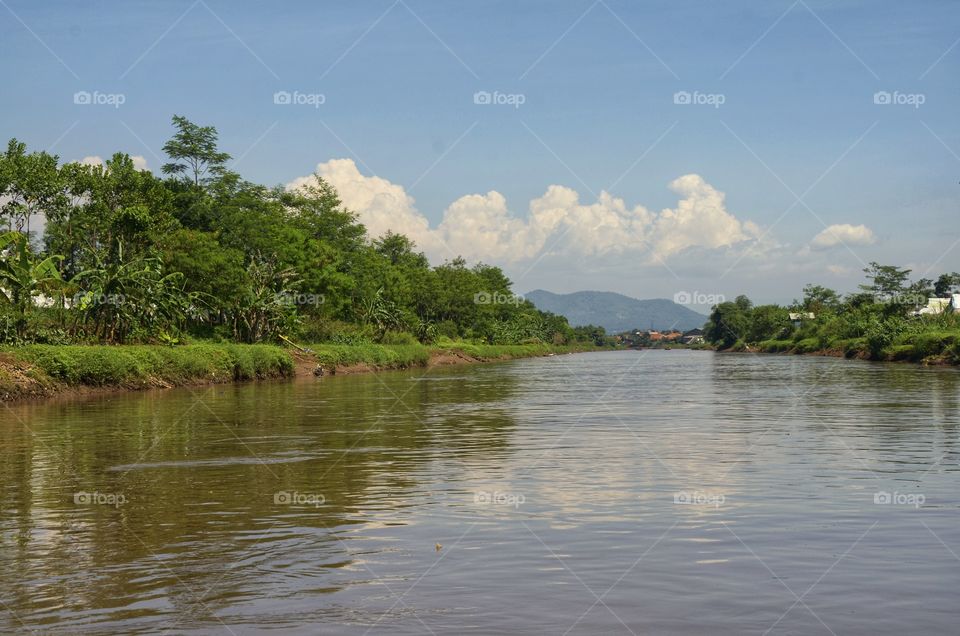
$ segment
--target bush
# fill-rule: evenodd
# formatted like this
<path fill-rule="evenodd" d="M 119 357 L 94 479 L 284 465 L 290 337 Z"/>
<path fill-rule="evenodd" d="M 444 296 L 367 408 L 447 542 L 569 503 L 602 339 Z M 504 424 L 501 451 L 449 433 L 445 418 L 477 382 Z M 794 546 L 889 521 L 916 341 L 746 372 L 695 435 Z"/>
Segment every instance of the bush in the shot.
<path fill-rule="evenodd" d="M 815 337 L 807 337 L 795 343 L 795 352 L 799 354 L 815 352 L 821 350 L 819 339 Z"/>
<path fill-rule="evenodd" d="M 412 335 L 406 332 L 402 332 L 387 330 L 380 339 L 380 343 L 386 345 L 417 345 L 421 343 Z"/>

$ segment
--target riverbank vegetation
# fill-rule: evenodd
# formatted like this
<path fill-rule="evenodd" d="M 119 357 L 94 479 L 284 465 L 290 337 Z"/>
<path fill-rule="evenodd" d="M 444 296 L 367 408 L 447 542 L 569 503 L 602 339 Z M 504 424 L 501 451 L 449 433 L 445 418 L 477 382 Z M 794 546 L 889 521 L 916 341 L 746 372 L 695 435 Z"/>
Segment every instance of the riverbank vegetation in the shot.
<path fill-rule="evenodd" d="M 947 300 L 960 290 L 960 273 L 944 273 L 935 280 L 924 278 L 911 282 L 909 269 L 873 263 L 864 270 L 867 281 L 854 293 L 842 296 L 835 291 L 819 285 L 806 285 L 802 298 L 789 306 L 755 305 L 745 296 L 714 306 L 705 330 L 705 340 L 722 350 L 804 353 L 815 353 L 878 360 L 900 360 L 933 363 L 960 364 L 960 317 Z M 920 311 L 928 305 L 930 298 L 942 298 L 938 311 Z"/>
<path fill-rule="evenodd" d="M 297 375 L 317 375 L 403 369 L 440 365 L 501 360 L 575 352 L 595 348 L 591 345 L 554 345 L 544 344 L 490 345 L 442 339 L 433 344 L 315 344 L 300 350 L 262 344 L 207 343 L 176 346 L 156 345 L 47 345 L 37 344 L 0 348 L 0 400 L 48 396 L 76 389 L 85 390 L 104 388 L 138 389 L 220 383 L 258 379 L 285 378 Z"/>
<path fill-rule="evenodd" d="M 407 237 L 393 233 L 373 238 L 320 175 L 297 188 L 265 186 L 247 181 L 229 168 L 230 155 L 219 148 L 216 129 L 175 116 L 173 137 L 162 148 L 169 158 L 160 177 L 140 168 L 122 152 L 101 163 L 60 163 L 58 156 L 32 151 L 15 139 L 0 156 L 0 220 L 8 230 L 0 236 L 0 346 L 32 345 L 281 343 L 287 340 L 325 344 L 330 356 L 407 355 L 399 348 L 377 350 L 376 345 L 409 347 L 410 356 L 423 355 L 414 345 L 429 345 L 444 339 L 464 341 L 469 346 L 604 344 L 606 335 L 596 327 L 571 328 L 565 318 L 541 311 L 513 293 L 511 281 L 496 267 L 480 263 L 471 266 L 457 257 L 434 267 Z M 188 365 L 189 348 L 158 361 L 143 351 L 131 350 L 118 369 Z M 27 348 L 24 354 L 65 360 L 90 354 Z M 222 374 L 238 364 L 233 352 L 212 362 Z"/>

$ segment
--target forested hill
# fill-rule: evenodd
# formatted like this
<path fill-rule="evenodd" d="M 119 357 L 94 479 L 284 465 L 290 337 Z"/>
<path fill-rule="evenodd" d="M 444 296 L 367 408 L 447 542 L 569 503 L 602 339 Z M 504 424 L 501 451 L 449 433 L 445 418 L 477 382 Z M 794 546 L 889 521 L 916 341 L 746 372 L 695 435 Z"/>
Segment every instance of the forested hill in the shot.
<path fill-rule="evenodd" d="M 567 317 L 570 324 L 575 326 L 592 324 L 604 327 L 608 333 L 618 333 L 634 329 L 672 329 L 686 330 L 701 327 L 706 323 L 708 317 L 667 299 L 638 300 L 615 292 L 583 291 L 567 294 L 556 294 L 542 290 L 535 290 L 525 295 L 538 309 Z"/>

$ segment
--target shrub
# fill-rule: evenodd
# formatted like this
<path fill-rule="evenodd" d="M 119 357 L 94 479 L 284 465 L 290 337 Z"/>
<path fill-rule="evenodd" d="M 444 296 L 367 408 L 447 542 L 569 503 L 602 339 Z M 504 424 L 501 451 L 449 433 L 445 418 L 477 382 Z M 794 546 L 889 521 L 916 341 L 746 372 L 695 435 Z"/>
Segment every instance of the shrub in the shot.
<path fill-rule="evenodd" d="M 420 343 L 411 333 L 387 330 L 380 339 L 380 343 L 386 345 L 416 345 Z"/>

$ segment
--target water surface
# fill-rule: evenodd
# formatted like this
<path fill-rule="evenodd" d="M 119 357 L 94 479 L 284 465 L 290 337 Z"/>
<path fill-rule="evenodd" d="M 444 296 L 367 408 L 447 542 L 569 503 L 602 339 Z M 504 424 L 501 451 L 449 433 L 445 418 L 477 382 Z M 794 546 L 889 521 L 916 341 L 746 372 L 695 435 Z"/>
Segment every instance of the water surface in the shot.
<path fill-rule="evenodd" d="M 498 364 L 300 381 L 172 390 L 0 408 L 0 630 L 11 633 L 443 634 L 452 633 L 649 634 L 856 634 L 955 633 L 960 619 L 960 526 L 958 522 L 960 375 L 956 370 L 855 362 L 827 358 L 727 355 L 687 351 L 634 351 L 550 357 Z"/>

